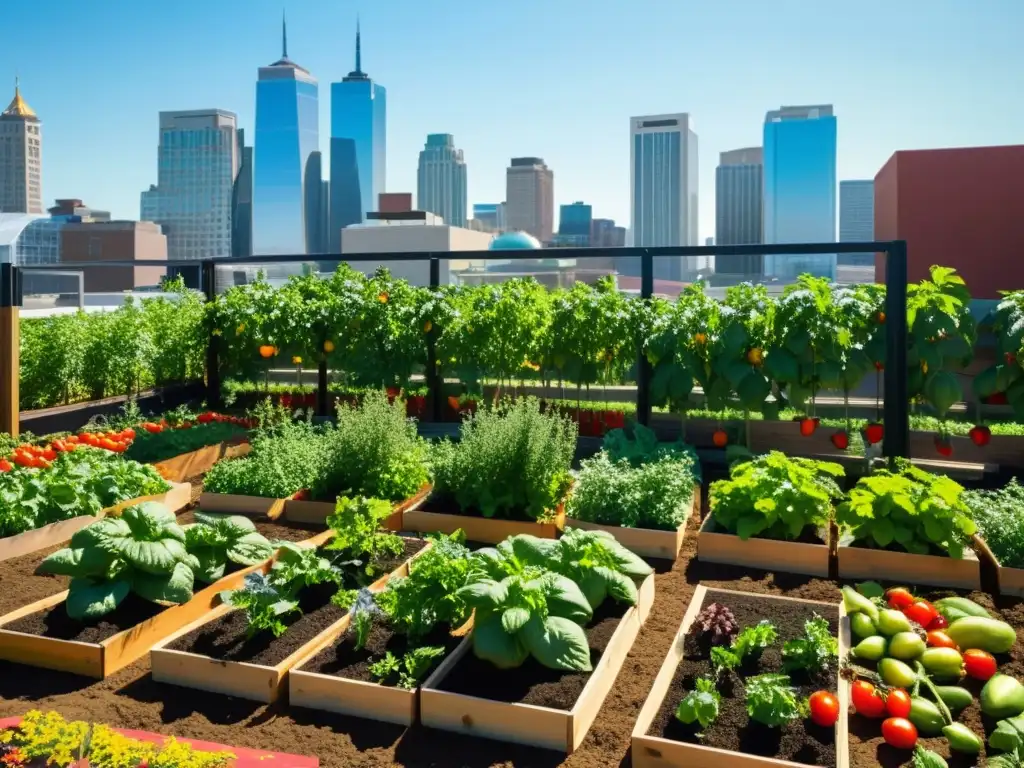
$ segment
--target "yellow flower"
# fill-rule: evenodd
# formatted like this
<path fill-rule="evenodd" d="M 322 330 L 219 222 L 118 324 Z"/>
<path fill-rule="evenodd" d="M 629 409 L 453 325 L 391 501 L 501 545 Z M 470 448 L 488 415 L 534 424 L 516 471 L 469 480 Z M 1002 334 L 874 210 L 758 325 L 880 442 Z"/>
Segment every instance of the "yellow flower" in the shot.
<path fill-rule="evenodd" d="M 704 345 L 707 339 L 706 334 L 700 332 L 696 332 L 693 337 L 693 341 L 698 345 Z"/>
<path fill-rule="evenodd" d="M 246 327 L 244 323 L 242 323 L 237 326 L 236 331 L 236 335 L 240 335 L 244 332 Z"/>
<path fill-rule="evenodd" d="M 388 302 L 389 297 L 387 291 L 379 293 L 377 298 L 380 303 L 385 304 Z"/>
<path fill-rule="evenodd" d="M 324 352 L 330 353 L 335 350 L 335 343 L 331 340 L 326 340 L 323 344 L 323 348 Z"/>
<path fill-rule="evenodd" d="M 302 364 L 302 360 L 301 356 L 293 356 L 292 361 L 293 365 L 300 365 Z"/>
<path fill-rule="evenodd" d="M 747 359 L 750 364 L 756 366 L 760 366 L 763 362 L 763 353 L 762 349 L 758 347 L 754 347 L 749 350 L 747 354 Z"/>
<path fill-rule="evenodd" d="M 428 320 L 424 323 L 423 330 L 426 333 L 430 333 L 433 327 L 432 320 Z"/>

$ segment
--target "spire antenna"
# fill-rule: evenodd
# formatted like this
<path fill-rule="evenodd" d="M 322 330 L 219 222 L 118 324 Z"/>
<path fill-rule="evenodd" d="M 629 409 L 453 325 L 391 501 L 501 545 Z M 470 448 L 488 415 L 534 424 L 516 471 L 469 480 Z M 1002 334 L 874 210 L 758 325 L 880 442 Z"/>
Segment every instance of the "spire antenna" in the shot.
<path fill-rule="evenodd" d="M 286 59 L 288 58 L 287 49 L 287 36 L 286 19 L 285 12 L 283 9 L 282 14 L 282 58 Z"/>
<path fill-rule="evenodd" d="M 361 44 L 360 21 L 358 14 L 357 17 L 356 47 L 356 54 L 355 69 L 356 73 L 361 73 Z"/>

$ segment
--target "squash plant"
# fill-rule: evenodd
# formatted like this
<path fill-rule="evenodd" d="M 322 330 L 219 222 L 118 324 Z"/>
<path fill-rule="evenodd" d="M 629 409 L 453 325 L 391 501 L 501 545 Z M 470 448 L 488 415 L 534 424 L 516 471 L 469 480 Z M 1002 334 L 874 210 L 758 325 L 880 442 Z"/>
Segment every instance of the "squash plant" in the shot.
<path fill-rule="evenodd" d="M 973 381 L 974 395 L 983 399 L 1002 393 L 1018 418 L 1024 418 L 1024 291 L 1002 292 L 1003 297 L 986 322 L 996 337 L 997 362 L 978 374 Z"/>
<path fill-rule="evenodd" d="M 177 523 L 175 514 L 159 503 L 147 502 L 125 509 L 119 517 L 106 517 L 76 532 L 71 539 L 69 547 L 57 551 L 45 558 L 37 569 L 37 573 L 72 577 L 65 606 L 68 617 L 81 621 L 94 621 L 115 610 L 131 591 L 149 601 L 172 604 L 187 602 L 193 595 L 194 571 L 199 568 L 198 559 L 186 551 L 186 532 Z"/>

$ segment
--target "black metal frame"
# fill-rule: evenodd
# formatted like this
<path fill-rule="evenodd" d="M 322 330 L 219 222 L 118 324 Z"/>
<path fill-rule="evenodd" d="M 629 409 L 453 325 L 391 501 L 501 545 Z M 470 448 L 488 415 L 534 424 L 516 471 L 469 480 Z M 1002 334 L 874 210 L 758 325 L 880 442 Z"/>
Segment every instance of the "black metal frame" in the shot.
<path fill-rule="evenodd" d="M 246 257 L 227 257 L 203 260 L 91 262 L 74 263 L 74 268 L 124 266 L 192 267 L 201 269 L 201 284 L 208 301 L 216 296 L 215 276 L 217 266 L 301 263 L 306 262 L 396 262 L 427 261 L 429 265 L 429 286 L 435 288 L 440 286 L 440 261 L 455 256 L 460 260 L 530 260 L 556 254 L 559 259 L 639 258 L 641 269 L 640 297 L 646 300 L 654 296 L 654 259 L 662 257 L 846 254 L 872 252 L 884 254 L 886 267 L 886 324 L 887 328 L 883 414 L 886 428 L 883 450 L 887 457 L 909 457 L 909 410 L 906 368 L 907 318 L 907 250 L 905 241 L 839 243 L 761 244 L 756 245 L 635 248 L 561 248 L 556 251 L 521 250 L 348 254 L 263 255 Z M 443 409 L 443 379 L 436 365 L 433 331 L 428 336 L 428 363 L 426 372 L 433 420 L 440 421 Z M 207 354 L 207 399 L 210 407 L 219 407 L 221 400 L 219 366 L 219 337 L 210 334 Z M 651 368 L 645 356 L 641 353 L 637 371 L 637 420 L 644 425 L 649 423 L 651 412 L 650 392 Z M 0 306 L 20 306 L 22 302 L 19 269 L 3 263 L 0 267 Z M 327 415 L 327 366 L 321 362 L 318 373 L 318 413 Z M 68 264 L 32 266 L 33 270 L 68 269 Z"/>

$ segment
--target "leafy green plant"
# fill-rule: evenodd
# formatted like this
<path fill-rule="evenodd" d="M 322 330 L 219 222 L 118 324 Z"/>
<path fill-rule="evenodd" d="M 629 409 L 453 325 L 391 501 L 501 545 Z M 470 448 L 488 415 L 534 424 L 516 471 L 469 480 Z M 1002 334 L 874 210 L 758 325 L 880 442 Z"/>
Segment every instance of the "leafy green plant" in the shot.
<path fill-rule="evenodd" d="M 391 503 L 378 499 L 340 497 L 337 502 L 335 513 L 328 517 L 327 524 L 336 534 L 324 548 L 329 551 L 345 553 L 349 557 L 359 561 L 364 575 L 368 577 L 379 575 L 381 560 L 404 553 L 404 542 L 400 536 L 381 530 L 379 525 L 391 515 Z"/>
<path fill-rule="evenodd" d="M 196 523 L 184 526 L 186 537 L 186 549 L 198 562 L 199 566 L 195 571 L 195 577 L 206 583 L 213 583 L 225 574 L 228 562 L 240 566 L 252 566 L 265 561 L 273 554 L 274 548 L 266 538 L 258 532 L 252 520 L 243 516 L 226 516 L 195 512 Z"/>
<path fill-rule="evenodd" d="M 418 437 L 415 423 L 407 419 L 404 402 L 398 399 L 389 404 L 387 393 L 381 390 L 373 390 L 366 393 L 359 405 L 341 404 L 337 410 L 335 428 L 327 432 L 323 449 L 326 455 L 322 472 L 311 488 L 316 497 L 336 496 L 340 493 L 369 496 L 396 501 L 413 496 L 429 479 L 427 467 L 428 451 L 426 442 Z"/>
<path fill-rule="evenodd" d="M 978 373 L 972 385 L 975 395 L 980 398 L 987 398 L 997 394 L 1003 394 L 1017 417 L 1024 419 L 1024 291 L 1003 292 L 1002 299 L 985 322 L 996 338 L 998 356 L 995 364 Z"/>
<path fill-rule="evenodd" d="M 746 705 L 748 714 L 752 719 L 769 727 L 778 727 L 805 715 L 806 705 L 800 699 L 796 690 L 790 686 L 790 677 L 782 674 L 763 674 L 747 678 L 744 682 L 746 693 Z"/>
<path fill-rule="evenodd" d="M 709 489 L 710 507 L 715 523 L 744 540 L 756 536 L 779 539 L 798 539 L 808 528 L 815 529 L 827 526 L 832 517 L 832 502 L 843 495 L 835 480 L 845 475 L 841 465 L 830 462 L 788 457 L 779 452 L 775 451 L 732 466 L 729 479 L 712 483 Z"/>
<path fill-rule="evenodd" d="M 379 682 L 383 683 L 396 674 L 399 675 L 397 685 L 402 688 L 411 689 L 415 688 L 426 674 L 437 659 L 441 657 L 445 651 L 444 646 L 421 646 L 408 651 L 399 659 L 389 650 L 384 657 L 370 665 L 369 669 L 372 677 Z"/>
<path fill-rule="evenodd" d="M 160 503 L 146 502 L 126 509 L 117 517 L 106 517 L 74 533 L 69 546 L 44 558 L 36 573 L 71 577 L 65 608 L 69 617 L 81 621 L 94 621 L 115 610 L 131 591 L 147 600 L 159 603 L 183 603 L 191 600 L 197 559 L 186 552 L 186 532 L 177 524 L 175 515 Z"/>
<path fill-rule="evenodd" d="M 503 669 L 518 667 L 531 655 L 541 664 L 552 669 L 570 671 L 592 671 L 588 642 L 581 625 L 593 617 L 590 606 L 577 584 L 566 577 L 537 568 L 523 574 L 509 575 L 500 580 L 486 578 L 475 581 L 459 590 L 467 604 L 476 611 L 471 641 L 475 655 Z"/>
<path fill-rule="evenodd" d="M 804 670 L 810 673 L 817 673 L 825 670 L 838 658 L 838 641 L 830 629 L 828 621 L 816 614 L 812 619 L 805 623 L 804 636 L 787 641 L 784 645 L 782 653 L 784 670 L 788 673 Z"/>
<path fill-rule="evenodd" d="M 716 645 L 711 648 L 711 661 L 716 677 L 720 678 L 724 672 L 735 670 L 749 658 L 755 659 L 760 657 L 764 650 L 771 646 L 777 640 L 777 630 L 769 620 L 763 620 L 756 625 L 745 628 L 734 637 L 730 646 Z"/>
<path fill-rule="evenodd" d="M 459 442 L 445 440 L 436 445 L 433 454 L 436 493 L 451 497 L 463 511 L 476 511 L 484 516 L 539 520 L 550 514 L 563 499 L 571 481 L 570 467 L 575 451 L 577 428 L 569 418 L 551 413 L 542 413 L 536 398 L 524 398 L 497 409 L 480 411 L 462 423 Z"/>
<path fill-rule="evenodd" d="M 963 495 L 963 501 L 969 507 L 980 534 L 1001 565 L 1016 568 L 1024 568 L 1024 487 L 1014 477 L 1002 489 L 984 490 L 967 490 Z"/>
<path fill-rule="evenodd" d="M 836 520 L 854 542 L 867 546 L 882 548 L 898 548 L 914 554 L 927 554 L 937 550 L 955 558 L 961 558 L 965 547 L 976 528 L 969 506 L 964 502 L 964 488 L 948 477 L 923 471 L 904 460 L 894 460 L 888 469 L 879 469 L 860 479 L 837 509 Z"/>
<path fill-rule="evenodd" d="M 245 428 L 228 422 L 213 422 L 204 424 L 197 424 L 189 429 L 168 429 L 155 433 L 139 430 L 124 455 L 129 459 L 145 463 L 154 463 L 162 461 L 212 445 L 237 439 L 247 434 Z"/>
<path fill-rule="evenodd" d="M 678 706 L 675 714 L 676 718 L 685 724 L 699 723 L 702 729 L 707 729 L 718 717 L 721 697 L 715 681 L 706 677 L 696 679 L 694 690 L 690 691 L 682 700 Z"/>

